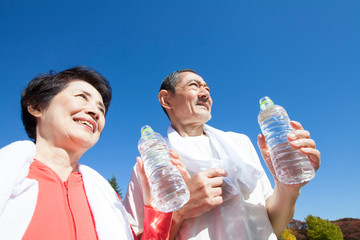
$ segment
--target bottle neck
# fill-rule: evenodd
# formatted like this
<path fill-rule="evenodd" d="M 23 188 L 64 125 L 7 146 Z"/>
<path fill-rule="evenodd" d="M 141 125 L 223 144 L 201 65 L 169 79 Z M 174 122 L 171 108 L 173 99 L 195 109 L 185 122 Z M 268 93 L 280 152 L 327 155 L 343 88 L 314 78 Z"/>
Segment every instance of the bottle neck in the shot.
<path fill-rule="evenodd" d="M 265 98 L 260 99 L 260 106 L 261 110 L 265 110 L 273 106 L 274 106 L 274 105 L 273 101 L 269 98 L 267 97 L 263 97 Z"/>

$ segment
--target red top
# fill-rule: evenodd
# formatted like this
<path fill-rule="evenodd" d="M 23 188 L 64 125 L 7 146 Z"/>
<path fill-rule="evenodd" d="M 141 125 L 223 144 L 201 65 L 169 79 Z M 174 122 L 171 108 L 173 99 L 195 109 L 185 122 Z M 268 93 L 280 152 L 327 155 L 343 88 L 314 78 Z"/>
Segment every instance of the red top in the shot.
<path fill-rule="evenodd" d="M 55 172 L 40 161 L 35 160 L 31 165 L 29 171 L 28 178 L 37 180 L 39 184 L 39 190 L 37 204 L 31 221 L 23 238 L 24 240 L 43 239 L 62 240 L 67 239 L 88 240 L 97 239 L 93 217 L 88 203 L 83 184 L 82 175 L 78 172 L 71 173 L 66 182 L 62 182 L 60 178 Z"/>
<path fill-rule="evenodd" d="M 39 240 L 43 239 L 60 240 L 93 240 L 97 239 L 94 221 L 87 199 L 84 187 L 82 176 L 79 172 L 71 173 L 66 182 L 62 182 L 59 176 L 50 168 L 40 161 L 34 160 L 30 167 L 27 178 L 38 180 L 39 188 L 38 197 L 36 207 L 30 223 L 24 235 L 23 240 Z M 159 240 L 168 239 L 172 217 L 172 213 L 163 213 L 150 208 L 145 207 L 144 231 L 142 235 L 142 239 L 154 239 Z M 133 231 L 134 239 L 137 238 Z"/>

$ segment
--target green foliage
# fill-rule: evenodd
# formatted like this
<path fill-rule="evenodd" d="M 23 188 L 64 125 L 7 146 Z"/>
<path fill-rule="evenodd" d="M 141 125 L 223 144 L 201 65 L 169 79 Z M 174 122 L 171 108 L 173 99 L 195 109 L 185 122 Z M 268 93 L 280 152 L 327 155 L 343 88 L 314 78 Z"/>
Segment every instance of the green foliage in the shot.
<path fill-rule="evenodd" d="M 287 228 L 283 231 L 283 232 L 279 239 L 284 240 L 296 240 L 296 237 L 293 235 L 291 230 Z"/>
<path fill-rule="evenodd" d="M 115 176 L 113 175 L 111 179 L 108 179 L 109 184 L 112 186 L 112 187 L 117 193 L 120 197 L 122 199 L 123 197 L 122 196 L 121 189 L 118 184 Z"/>
<path fill-rule="evenodd" d="M 336 224 L 332 223 L 328 220 L 321 219 L 320 217 L 315 217 L 311 215 L 309 215 L 305 218 L 308 228 L 308 236 L 310 240 L 343 240 L 343 235 L 340 229 Z"/>

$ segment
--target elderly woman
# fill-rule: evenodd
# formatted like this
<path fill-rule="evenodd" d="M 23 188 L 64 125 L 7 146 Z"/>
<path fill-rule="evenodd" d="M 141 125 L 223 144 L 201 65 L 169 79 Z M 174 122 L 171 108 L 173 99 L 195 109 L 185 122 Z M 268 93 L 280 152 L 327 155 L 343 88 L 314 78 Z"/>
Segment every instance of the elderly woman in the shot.
<path fill-rule="evenodd" d="M 13 143 L 0 150 L 0 239 L 104 239 L 136 239 L 128 222 L 126 213 L 118 196 L 105 179 L 94 170 L 78 163 L 80 157 L 98 141 L 105 124 L 105 115 L 109 107 L 111 98 L 111 89 L 106 79 L 98 73 L 87 67 L 76 67 L 57 73 L 52 72 L 34 78 L 23 92 L 21 98 L 22 118 L 27 134 L 35 143 L 28 141 L 21 141 Z M 167 239 L 172 215 L 156 211 L 151 204 L 145 210 L 147 217 L 144 222 L 145 228 L 142 239 Z M 144 191 L 148 198 L 143 202 L 152 203 L 148 187 Z M 139 173 L 143 176 L 143 182 L 147 181 L 140 161 Z"/>

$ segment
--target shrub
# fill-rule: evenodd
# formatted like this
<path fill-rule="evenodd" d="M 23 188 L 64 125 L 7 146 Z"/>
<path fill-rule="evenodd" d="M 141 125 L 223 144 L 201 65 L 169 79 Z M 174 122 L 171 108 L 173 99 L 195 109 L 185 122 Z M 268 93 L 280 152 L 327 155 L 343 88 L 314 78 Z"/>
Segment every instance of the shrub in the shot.
<path fill-rule="evenodd" d="M 310 240 L 343 240 L 343 235 L 340 229 L 337 225 L 332 223 L 328 220 L 321 219 L 320 217 L 315 217 L 311 215 L 309 215 L 305 218 L 308 228 L 308 236 Z"/>
<path fill-rule="evenodd" d="M 290 229 L 286 228 L 283 232 L 280 238 L 278 239 L 289 240 L 296 240 L 296 238 L 292 233 Z"/>

